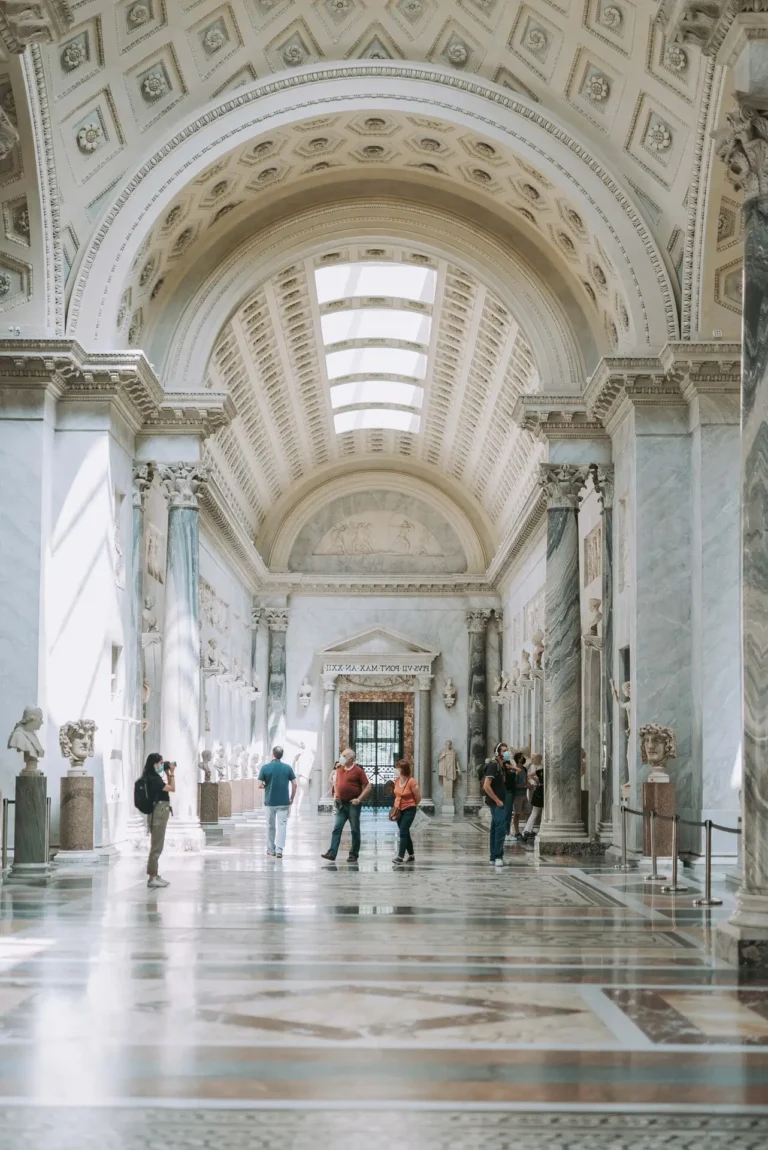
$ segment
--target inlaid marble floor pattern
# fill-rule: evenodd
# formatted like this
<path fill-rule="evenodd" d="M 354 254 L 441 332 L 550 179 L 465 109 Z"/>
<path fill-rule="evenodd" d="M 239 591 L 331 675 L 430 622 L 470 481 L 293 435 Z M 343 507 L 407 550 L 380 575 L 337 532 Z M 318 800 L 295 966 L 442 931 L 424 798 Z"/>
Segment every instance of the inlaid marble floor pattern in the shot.
<path fill-rule="evenodd" d="M 393 830 L 383 816 L 364 815 L 360 864 L 326 864 L 319 856 L 330 838 L 330 816 L 292 818 L 284 860 L 267 859 L 262 818 L 242 819 L 211 840 L 203 857 L 167 857 L 168 890 L 147 891 L 141 861 L 126 858 L 107 866 L 61 870 L 45 885 L 6 884 L 0 892 L 0 1150 L 113 1150 L 272 1147 L 392 1148 L 537 1147 L 654 1150 L 658 1147 L 751 1150 L 768 1145 L 768 983 L 740 981 L 736 971 L 713 959 L 709 943 L 716 916 L 729 913 L 730 895 L 718 912 L 693 910 L 691 894 L 670 898 L 601 864 L 538 863 L 518 846 L 503 871 L 488 867 L 486 834 L 478 824 L 435 821 L 418 841 L 415 867 L 393 868 Z"/>

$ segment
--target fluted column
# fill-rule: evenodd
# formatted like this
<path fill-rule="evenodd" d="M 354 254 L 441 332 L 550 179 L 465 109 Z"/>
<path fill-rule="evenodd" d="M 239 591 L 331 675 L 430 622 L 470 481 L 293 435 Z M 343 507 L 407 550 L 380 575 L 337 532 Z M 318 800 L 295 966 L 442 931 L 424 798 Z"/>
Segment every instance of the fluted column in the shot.
<path fill-rule="evenodd" d="M 742 554 L 742 682 L 743 686 L 742 873 L 735 914 L 718 932 L 716 948 L 725 959 L 742 964 L 768 968 L 768 530 L 768 328 L 764 319 L 768 285 L 768 113 L 757 109 L 768 107 L 768 91 L 752 91 L 752 105 L 742 101 L 728 117 L 730 132 L 718 145 L 718 154 L 727 164 L 729 180 L 738 191 L 744 193 L 743 219 L 744 241 L 741 408 Z M 742 78 L 759 87 L 768 67 L 768 45 L 751 44 L 753 53 L 759 52 L 761 68 L 757 68 L 754 55 Z"/>
<path fill-rule="evenodd" d="M 268 746 L 265 751 L 267 755 L 271 754 L 271 748 L 275 745 L 284 743 L 286 730 L 286 636 L 289 614 L 287 607 L 280 609 L 268 609 L 266 612 L 270 643 L 269 648 L 268 717 Z"/>
<path fill-rule="evenodd" d="M 207 469 L 200 464 L 180 462 L 171 464 L 156 464 L 168 506 L 167 561 L 166 565 L 164 643 L 162 677 L 162 754 L 176 762 L 176 792 L 172 802 L 174 817 L 169 824 L 169 845 L 186 851 L 203 849 L 204 840 L 197 809 L 198 773 L 198 740 L 200 727 L 199 618 L 199 496 L 207 479 Z"/>
<path fill-rule="evenodd" d="M 326 796 L 329 791 L 329 782 L 335 759 L 334 718 L 336 682 L 336 674 L 324 673 L 322 677 L 323 695 L 323 704 L 321 734 L 321 759 L 319 776 L 322 780 L 321 791 L 321 798 Z"/>
<path fill-rule="evenodd" d="M 143 639 L 144 583 L 143 577 L 144 507 L 146 494 L 152 484 L 153 468 L 151 463 L 134 463 L 132 491 L 132 573 L 131 596 L 131 627 L 130 642 L 127 646 L 126 672 L 127 694 L 127 712 L 131 722 L 131 734 L 130 739 L 131 757 L 126 774 L 129 787 L 141 773 L 144 756 L 143 709 L 144 670 Z M 140 849 L 147 834 L 146 820 L 133 805 L 130 789 L 126 796 L 130 805 L 126 831 L 129 843 Z"/>
<path fill-rule="evenodd" d="M 423 799 L 431 800 L 433 792 L 432 787 L 432 732 L 431 701 L 432 675 L 418 674 L 417 679 L 419 694 L 419 738 L 418 781 Z"/>
<path fill-rule="evenodd" d="M 470 609 L 466 614 L 469 639 L 469 676 L 467 700 L 468 740 L 466 782 L 465 794 L 460 796 L 464 803 L 457 804 L 457 814 L 463 814 L 462 806 L 479 808 L 481 800 L 480 789 L 477 772 L 486 759 L 487 729 L 486 688 L 487 669 L 486 664 L 486 630 L 491 612 L 487 610 Z"/>
<path fill-rule="evenodd" d="M 545 805 L 541 831 L 537 839 L 537 850 L 547 854 L 585 852 L 589 843 L 581 816 L 581 646 L 578 511 L 579 498 L 588 473 L 587 466 L 567 464 L 541 464 L 539 480 L 547 498 L 547 549 L 545 603 L 545 628 L 547 636 L 547 664 L 544 685 L 545 781 Z"/>
<path fill-rule="evenodd" d="M 614 817 L 613 732 L 614 703 L 611 688 L 611 680 L 618 677 L 614 672 L 613 568 L 613 517 L 614 471 L 613 465 L 600 465 L 593 469 L 593 479 L 601 504 L 602 534 L 602 664 L 602 752 L 601 775 L 601 805 L 599 831 L 601 841 L 608 843 L 614 840 L 613 821 Z"/>

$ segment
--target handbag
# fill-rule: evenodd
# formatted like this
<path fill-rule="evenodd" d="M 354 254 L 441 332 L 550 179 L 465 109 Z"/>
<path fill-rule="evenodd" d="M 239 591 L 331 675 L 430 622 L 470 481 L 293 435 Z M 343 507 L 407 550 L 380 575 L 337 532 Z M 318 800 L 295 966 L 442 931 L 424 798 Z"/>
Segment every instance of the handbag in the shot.
<path fill-rule="evenodd" d="M 390 810 L 389 815 L 389 819 L 395 822 L 399 822 L 402 812 L 399 805 L 402 798 L 407 792 L 408 788 L 408 784 L 411 784 L 411 789 L 412 791 L 413 780 L 409 777 L 406 786 L 401 796 L 396 795 L 393 806 Z"/>

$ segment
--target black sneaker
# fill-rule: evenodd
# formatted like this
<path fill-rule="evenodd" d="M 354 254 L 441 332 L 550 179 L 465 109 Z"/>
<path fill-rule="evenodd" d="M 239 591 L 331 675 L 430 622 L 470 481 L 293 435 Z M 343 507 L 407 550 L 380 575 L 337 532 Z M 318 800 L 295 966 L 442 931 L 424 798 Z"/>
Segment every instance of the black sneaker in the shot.
<path fill-rule="evenodd" d="M 347 862 L 355 863 L 358 862 L 358 856 L 353 854 L 349 854 L 347 858 Z"/>
<path fill-rule="evenodd" d="M 326 852 L 321 855 L 321 858 L 331 861 L 335 861 L 335 856 L 329 852 Z"/>

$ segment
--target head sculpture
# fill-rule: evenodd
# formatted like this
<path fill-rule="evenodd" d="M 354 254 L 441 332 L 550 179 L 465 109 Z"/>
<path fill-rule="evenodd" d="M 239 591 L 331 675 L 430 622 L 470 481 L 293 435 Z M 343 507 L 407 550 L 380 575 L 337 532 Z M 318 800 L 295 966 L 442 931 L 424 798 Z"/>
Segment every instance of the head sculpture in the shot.
<path fill-rule="evenodd" d="M 59 745 L 63 757 L 69 760 L 71 767 L 71 771 L 82 772 L 85 768 L 85 761 L 94 755 L 94 738 L 97 727 L 93 720 L 84 719 L 67 722 L 59 728 Z"/>
<path fill-rule="evenodd" d="M 44 750 L 36 733 L 41 727 L 43 723 L 43 712 L 38 706 L 26 706 L 22 716 L 15 726 L 9 737 L 7 745 L 9 749 L 15 749 L 23 755 L 25 765 L 23 769 L 26 773 L 37 773 L 37 761 L 44 757 Z"/>
<path fill-rule="evenodd" d="M 655 724 L 645 724 L 639 728 L 639 734 L 641 745 L 641 761 L 651 766 L 650 781 L 668 781 L 666 770 L 667 761 L 671 758 L 676 758 L 677 748 L 675 732 L 671 728 Z"/>

